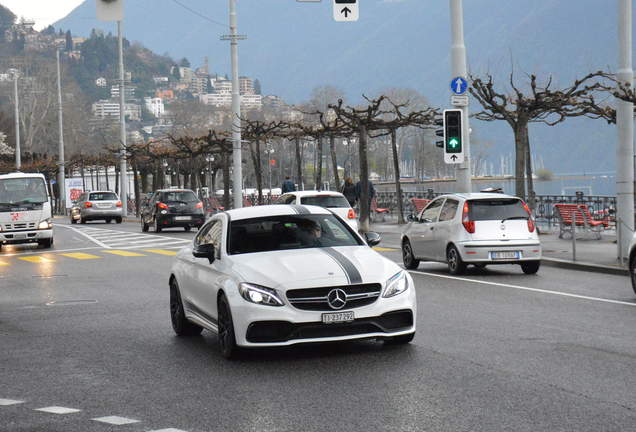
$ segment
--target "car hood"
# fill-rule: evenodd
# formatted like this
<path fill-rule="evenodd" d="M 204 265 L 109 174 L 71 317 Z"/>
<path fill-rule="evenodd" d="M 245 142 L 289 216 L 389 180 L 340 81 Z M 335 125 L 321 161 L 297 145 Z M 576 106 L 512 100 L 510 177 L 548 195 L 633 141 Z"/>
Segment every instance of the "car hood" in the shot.
<path fill-rule="evenodd" d="M 348 246 L 346 247 L 300 249 L 233 255 L 232 259 L 234 268 L 244 281 L 282 290 L 311 287 L 334 286 L 361 283 L 382 283 L 402 269 L 393 262 L 385 258 L 367 246 Z"/>

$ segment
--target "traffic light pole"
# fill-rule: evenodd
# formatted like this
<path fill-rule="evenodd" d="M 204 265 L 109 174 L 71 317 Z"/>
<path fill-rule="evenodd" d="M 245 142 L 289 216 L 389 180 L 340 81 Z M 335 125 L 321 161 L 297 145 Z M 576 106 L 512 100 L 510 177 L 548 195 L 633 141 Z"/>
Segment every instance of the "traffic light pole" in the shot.
<path fill-rule="evenodd" d="M 126 139 L 125 100 L 125 76 L 123 54 L 123 43 L 122 20 L 117 21 L 118 37 L 119 63 L 119 76 L 120 80 L 119 87 L 120 125 L 120 139 L 121 143 L 120 164 L 120 197 L 122 204 L 122 213 L 124 218 L 126 218 L 128 214 L 127 204 L 128 200 L 128 196 L 127 191 L 128 187 L 127 164 L 126 160 L 127 146 Z"/>
<path fill-rule="evenodd" d="M 466 48 L 464 44 L 463 17 L 463 13 L 462 0 L 449 0 L 450 2 L 452 43 L 451 48 L 451 60 L 452 78 L 461 77 L 467 78 L 466 55 Z M 472 191 L 470 148 L 469 110 L 468 106 L 457 107 L 463 111 L 463 140 L 464 163 L 458 165 L 456 172 L 456 191 L 462 193 L 468 193 Z"/>

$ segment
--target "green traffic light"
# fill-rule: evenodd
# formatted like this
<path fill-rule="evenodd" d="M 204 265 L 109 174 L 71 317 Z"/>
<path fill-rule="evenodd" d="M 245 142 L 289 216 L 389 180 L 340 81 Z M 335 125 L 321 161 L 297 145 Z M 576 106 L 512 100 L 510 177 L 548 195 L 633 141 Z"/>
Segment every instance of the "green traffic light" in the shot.
<path fill-rule="evenodd" d="M 459 145 L 459 139 L 457 138 L 451 138 L 448 143 L 450 147 L 454 149 L 458 147 Z"/>

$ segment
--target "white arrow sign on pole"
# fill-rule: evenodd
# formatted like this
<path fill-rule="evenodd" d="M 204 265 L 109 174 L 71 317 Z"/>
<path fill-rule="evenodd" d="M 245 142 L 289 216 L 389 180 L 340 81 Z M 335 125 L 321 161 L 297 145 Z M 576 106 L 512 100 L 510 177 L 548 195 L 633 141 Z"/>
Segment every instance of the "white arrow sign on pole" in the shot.
<path fill-rule="evenodd" d="M 358 0 L 333 0 L 333 6 L 334 20 L 340 22 L 349 22 L 358 21 L 359 17 Z"/>

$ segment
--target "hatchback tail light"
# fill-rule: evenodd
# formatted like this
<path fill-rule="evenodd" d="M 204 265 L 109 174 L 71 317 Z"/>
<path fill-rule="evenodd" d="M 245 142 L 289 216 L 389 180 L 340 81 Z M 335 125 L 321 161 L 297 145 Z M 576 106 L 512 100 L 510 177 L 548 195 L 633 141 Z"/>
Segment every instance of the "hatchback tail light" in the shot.
<path fill-rule="evenodd" d="M 119 201 L 116 203 L 116 207 L 120 208 L 122 207 L 122 203 L 123 202 Z"/>
<path fill-rule="evenodd" d="M 472 234 L 475 233 L 475 222 L 470 220 L 469 214 L 470 206 L 469 208 L 469 203 L 467 200 L 464 204 L 462 218 L 462 223 L 467 232 Z"/>
<path fill-rule="evenodd" d="M 354 210 L 353 209 L 349 209 L 347 217 L 349 219 L 354 219 L 356 218 L 356 214 Z"/>
<path fill-rule="evenodd" d="M 158 202 L 157 205 L 158 208 L 165 209 L 167 210 L 169 208 L 167 204 L 160 202 Z"/>
<path fill-rule="evenodd" d="M 201 209 L 203 208 L 203 204 L 202 202 L 198 202 L 195 206 L 196 209 Z"/>
<path fill-rule="evenodd" d="M 92 203 L 90 202 L 85 202 L 84 207 L 86 208 L 90 208 L 92 207 Z"/>
<path fill-rule="evenodd" d="M 535 224 L 530 210 L 526 203 L 522 201 L 524 209 L 525 209 L 528 214 L 528 218 L 527 223 L 529 232 L 531 233 L 535 231 Z"/>

